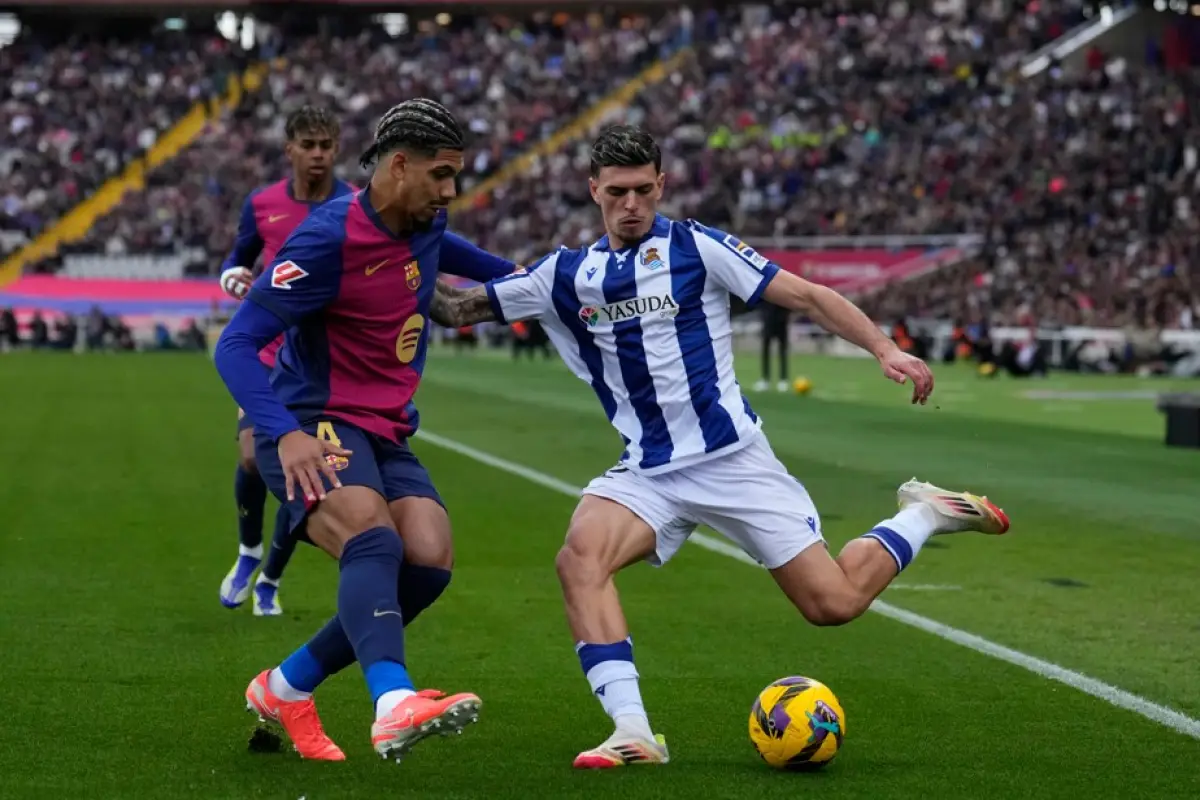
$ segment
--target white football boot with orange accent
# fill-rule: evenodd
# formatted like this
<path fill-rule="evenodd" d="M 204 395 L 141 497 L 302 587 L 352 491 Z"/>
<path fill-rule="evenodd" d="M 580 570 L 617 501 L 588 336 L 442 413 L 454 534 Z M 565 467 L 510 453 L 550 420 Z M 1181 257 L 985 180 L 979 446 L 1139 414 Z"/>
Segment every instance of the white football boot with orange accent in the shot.
<path fill-rule="evenodd" d="M 937 534 L 971 531 L 995 535 L 1003 534 L 1010 529 L 1010 520 L 1003 510 L 988 500 L 986 496 L 979 496 L 966 492 L 956 492 L 947 490 L 928 483 L 918 481 L 914 478 L 900 486 L 897 493 L 898 504 L 901 510 L 915 503 L 925 504 L 937 512 L 940 523 Z"/>
<path fill-rule="evenodd" d="M 641 764 L 668 764 L 669 754 L 665 738 L 660 734 L 656 734 L 653 740 L 648 740 L 641 736 L 618 729 L 608 739 L 596 748 L 580 753 L 575 759 L 573 765 L 575 769 L 606 769 Z"/>
<path fill-rule="evenodd" d="M 371 729 L 373 747 L 381 757 L 399 760 L 420 741 L 434 734 L 445 736 L 462 733 L 466 726 L 478 721 L 482 700 L 472 693 L 461 693 L 448 696 L 437 690 L 427 689 L 410 696 L 400 703 L 389 713 L 374 722 Z"/>
<path fill-rule="evenodd" d="M 269 690 L 268 679 L 270 670 L 265 670 L 251 682 L 245 693 L 248 710 L 258 716 L 261 721 L 278 727 L 286 734 L 301 757 L 308 760 L 345 761 L 345 754 L 325 733 L 316 711 L 314 701 L 311 697 L 302 701 L 284 701 Z"/>

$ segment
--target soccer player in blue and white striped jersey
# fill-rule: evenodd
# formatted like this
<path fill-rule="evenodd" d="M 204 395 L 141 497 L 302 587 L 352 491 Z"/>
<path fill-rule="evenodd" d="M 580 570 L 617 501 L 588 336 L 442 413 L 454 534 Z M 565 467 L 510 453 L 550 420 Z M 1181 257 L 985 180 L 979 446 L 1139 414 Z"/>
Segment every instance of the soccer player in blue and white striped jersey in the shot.
<path fill-rule="evenodd" d="M 586 487 L 556 562 L 578 655 L 590 686 L 616 725 L 612 737 L 575 758 L 576 768 L 602 768 L 668 761 L 665 740 L 652 732 L 640 695 L 629 633 L 613 582 L 615 572 L 643 558 L 659 566 L 671 558 L 699 524 L 710 525 L 759 560 L 806 619 L 817 625 L 841 625 L 859 616 L 913 558 L 930 535 L 970 530 L 998 535 L 1010 527 L 1006 514 L 985 498 L 911 480 L 898 489 L 900 512 L 846 545 L 835 559 L 826 549 L 817 510 L 807 491 L 776 458 L 735 378 L 729 305 L 731 293 L 752 306 L 761 299 L 804 314 L 823 327 L 874 354 L 887 379 L 913 383 L 912 403 L 925 403 L 934 386 L 926 363 L 901 351 L 857 307 L 836 292 L 787 273 L 735 237 L 692 221 L 676 221 L 655 213 L 664 188 L 660 150 L 647 132 L 621 125 L 604 132 L 592 146 L 590 193 L 601 210 L 607 235 L 586 248 L 560 248 L 525 270 L 468 290 L 445 289 L 434 301 L 435 309 L 456 326 L 487 320 L 539 319 L 570 369 L 591 386 L 626 447 L 620 462 Z"/>

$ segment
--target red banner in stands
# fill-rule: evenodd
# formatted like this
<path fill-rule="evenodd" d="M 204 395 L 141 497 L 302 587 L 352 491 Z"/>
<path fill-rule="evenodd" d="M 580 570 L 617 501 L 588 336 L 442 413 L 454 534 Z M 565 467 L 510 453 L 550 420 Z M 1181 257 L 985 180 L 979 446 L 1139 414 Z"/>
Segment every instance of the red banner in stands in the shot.
<path fill-rule="evenodd" d="M 908 249 L 762 250 L 762 254 L 785 269 L 811 281 L 834 288 L 843 293 L 861 292 L 877 288 L 894 281 L 912 277 L 938 268 L 962 257 L 962 251 L 957 248 Z"/>

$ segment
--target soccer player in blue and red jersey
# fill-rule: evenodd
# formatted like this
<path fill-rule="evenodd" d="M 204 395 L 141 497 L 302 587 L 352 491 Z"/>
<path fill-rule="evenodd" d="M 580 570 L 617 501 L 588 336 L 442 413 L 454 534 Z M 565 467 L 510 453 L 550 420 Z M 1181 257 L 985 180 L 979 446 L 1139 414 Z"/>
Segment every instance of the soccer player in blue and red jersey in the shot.
<path fill-rule="evenodd" d="M 306 105 L 292 113 L 285 122 L 285 153 L 292 166 L 292 177 L 256 189 L 247 197 L 243 205 L 234 247 L 222 266 L 221 284 L 228 294 L 243 300 L 256 274 L 251 268 L 261 254 L 261 265 L 270 264 L 288 236 L 316 208 L 330 200 L 355 191 L 355 187 L 333 177 L 333 164 L 339 151 L 340 123 L 328 109 Z M 267 489 L 258 472 L 254 450 L 253 420 L 239 408 L 238 419 L 239 460 L 235 478 L 239 547 L 238 557 L 220 585 L 220 602 L 229 609 L 241 606 L 251 593 L 251 580 L 260 565 L 264 566 L 254 587 L 253 613 L 257 616 L 274 616 L 283 613 L 278 598 L 279 581 L 296 545 L 290 533 L 287 514 L 281 509 L 277 515 L 271 548 L 263 565 L 263 518 Z M 268 373 L 274 365 L 276 352 L 283 341 L 281 337 L 260 350 L 259 357 Z"/>
<path fill-rule="evenodd" d="M 446 207 L 455 195 L 455 177 L 462 167 L 464 143 L 458 122 L 437 102 L 420 99 L 403 102 L 383 116 L 362 163 L 376 162 L 369 188 L 317 208 L 296 230 L 258 279 L 221 337 L 215 352 L 215 364 L 234 398 L 254 421 L 259 469 L 271 490 L 288 509 L 295 532 L 340 560 L 337 614 L 319 633 L 276 668 L 261 672 L 245 692 L 250 711 L 282 726 L 303 758 L 342 761 L 344 754 L 323 732 L 311 696 L 320 681 L 358 660 L 377 711 L 370 735 L 377 753 L 398 758 L 425 735 L 458 731 L 477 718 L 481 700 L 471 693 L 416 692 L 405 666 L 404 626 L 439 596 L 449 582 L 452 557 L 449 519 L 429 476 L 406 444 L 419 425 L 413 399 L 425 361 L 429 312 L 439 270 L 481 282 L 515 271 L 515 266 L 446 232 Z M 286 339 L 269 380 L 257 362 L 258 350 L 286 330 Z"/>

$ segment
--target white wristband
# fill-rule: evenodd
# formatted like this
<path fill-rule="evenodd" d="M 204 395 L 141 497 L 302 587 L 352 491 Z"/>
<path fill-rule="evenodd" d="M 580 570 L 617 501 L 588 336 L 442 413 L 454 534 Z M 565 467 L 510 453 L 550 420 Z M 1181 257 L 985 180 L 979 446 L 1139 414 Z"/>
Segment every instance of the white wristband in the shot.
<path fill-rule="evenodd" d="M 239 266 L 227 268 L 221 275 L 220 283 L 223 290 L 230 296 L 240 300 L 245 298 L 252 282 L 252 274 L 249 269 Z"/>

